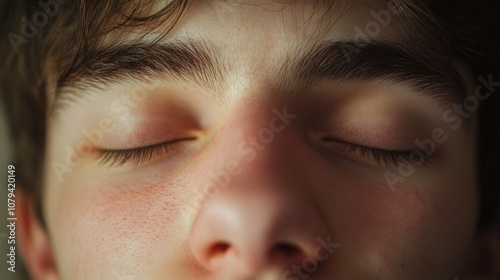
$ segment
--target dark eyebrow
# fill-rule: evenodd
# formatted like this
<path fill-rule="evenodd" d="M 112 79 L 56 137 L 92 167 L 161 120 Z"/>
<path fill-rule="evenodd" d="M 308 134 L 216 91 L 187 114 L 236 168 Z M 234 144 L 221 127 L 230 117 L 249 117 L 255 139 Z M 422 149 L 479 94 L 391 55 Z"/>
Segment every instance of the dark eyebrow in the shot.
<path fill-rule="evenodd" d="M 303 89 L 315 83 L 327 80 L 363 82 L 374 80 L 380 80 L 403 84 L 421 94 L 430 96 L 442 103 L 458 102 L 467 96 L 465 82 L 456 69 L 449 57 L 435 53 L 431 50 L 419 50 L 410 45 L 406 45 L 399 42 L 388 42 L 378 41 L 362 42 L 349 41 L 345 42 L 323 42 L 317 45 L 281 69 L 280 90 L 292 96 L 299 83 Z"/>
<path fill-rule="evenodd" d="M 289 57 L 278 72 L 276 92 L 289 97 L 301 92 L 307 92 L 306 88 L 322 81 L 359 81 L 382 80 L 405 84 L 419 93 L 430 96 L 443 103 L 458 102 L 467 96 L 463 80 L 453 65 L 450 58 L 400 43 L 374 41 L 364 42 L 346 41 L 348 42 L 321 42 L 301 53 Z M 230 66 L 222 61 L 222 57 L 217 48 L 204 41 L 183 41 L 149 44 L 142 43 L 104 48 L 91 52 L 83 63 L 73 68 L 58 82 L 56 101 L 51 111 L 61 108 L 68 101 L 79 95 L 80 91 L 89 87 L 103 89 L 112 84 L 125 80 L 171 79 L 197 83 L 210 89 L 209 97 L 223 100 Z"/>
<path fill-rule="evenodd" d="M 169 79 L 195 82 L 208 88 L 214 93 L 222 95 L 226 86 L 226 75 L 229 70 L 227 64 L 222 63 L 218 49 L 206 42 L 200 41 L 183 40 L 151 44 L 142 43 L 105 47 L 90 52 L 81 63 L 71 68 L 58 82 L 56 93 L 56 107 L 59 99 L 72 99 L 81 90 L 91 88 L 104 89 L 108 86 L 123 81 L 131 80 L 146 81 L 152 79 Z"/>

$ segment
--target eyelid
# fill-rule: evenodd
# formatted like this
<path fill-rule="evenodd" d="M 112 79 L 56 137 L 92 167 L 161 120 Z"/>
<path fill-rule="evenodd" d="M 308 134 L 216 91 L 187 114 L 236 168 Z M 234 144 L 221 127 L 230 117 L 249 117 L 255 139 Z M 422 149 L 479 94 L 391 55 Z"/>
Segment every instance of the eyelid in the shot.
<path fill-rule="evenodd" d="M 156 158 L 166 155 L 171 156 L 184 141 L 197 139 L 194 137 L 187 137 L 151 145 L 141 147 L 126 149 L 101 149 L 97 155 L 97 158 L 101 164 L 116 167 L 122 166 L 128 163 L 132 164 L 134 167 L 151 161 Z"/>
<path fill-rule="evenodd" d="M 397 168 L 403 165 L 419 166 L 426 167 L 431 166 L 426 157 L 424 151 L 418 148 L 410 150 L 393 150 L 370 147 L 364 145 L 352 143 L 347 141 L 339 140 L 329 137 L 321 139 L 328 142 L 335 142 L 339 144 L 340 149 L 349 153 L 350 154 L 356 154 L 362 158 L 374 161 L 381 167 Z M 417 153 L 423 154 L 423 161 L 417 162 L 412 155 Z"/>

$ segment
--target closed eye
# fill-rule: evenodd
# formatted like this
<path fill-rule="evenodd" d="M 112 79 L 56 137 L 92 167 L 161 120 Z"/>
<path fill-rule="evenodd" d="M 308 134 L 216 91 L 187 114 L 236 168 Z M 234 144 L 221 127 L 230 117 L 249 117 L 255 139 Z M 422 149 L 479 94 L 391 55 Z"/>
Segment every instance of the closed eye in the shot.
<path fill-rule="evenodd" d="M 379 166 L 383 167 L 396 168 L 402 165 L 421 166 L 429 167 L 430 165 L 423 151 L 419 149 L 409 150 L 391 150 L 369 147 L 362 145 L 326 138 L 325 141 L 337 143 L 338 147 L 348 154 L 356 156 L 365 160 L 376 162 Z"/>
<path fill-rule="evenodd" d="M 184 141 L 197 139 L 193 137 L 191 138 L 186 138 L 178 139 L 162 143 L 147 146 L 128 149 L 101 149 L 97 155 L 97 158 L 101 164 L 118 167 L 129 163 L 135 167 L 152 161 L 157 158 L 165 156 L 172 156 L 180 148 Z"/>

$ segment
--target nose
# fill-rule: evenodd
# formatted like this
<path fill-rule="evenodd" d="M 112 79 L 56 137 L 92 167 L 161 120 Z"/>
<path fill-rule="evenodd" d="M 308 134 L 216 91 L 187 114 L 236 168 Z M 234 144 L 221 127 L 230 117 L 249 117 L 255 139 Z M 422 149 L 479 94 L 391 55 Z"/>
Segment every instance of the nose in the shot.
<path fill-rule="evenodd" d="M 269 269 L 286 268 L 302 262 L 305 258 L 313 257 L 318 246 L 316 239 L 327 235 L 327 229 L 313 207 L 308 207 L 307 204 L 292 195 L 287 195 L 286 190 L 280 192 L 269 186 L 240 186 L 226 189 L 215 198 L 209 201 L 197 217 L 192 228 L 189 241 L 193 255 L 205 268 L 214 273 L 227 273 L 227 270 L 237 270 L 242 273 L 253 274 Z"/>
<path fill-rule="evenodd" d="M 192 254 L 200 264 L 219 279 L 227 279 L 221 275 L 232 275 L 231 279 L 254 277 L 270 271 L 285 271 L 295 264 L 301 263 L 307 258 L 318 256 L 318 238 L 324 238 L 329 234 L 326 225 L 306 190 L 310 187 L 303 183 L 308 181 L 298 170 L 292 171 L 297 166 L 285 154 L 295 148 L 283 144 L 282 139 L 286 130 L 274 130 L 273 141 L 262 141 L 267 147 L 258 150 L 252 158 L 241 165 L 241 172 L 226 179 L 226 185 L 216 196 L 208 198 L 198 212 L 190 229 L 189 244 Z M 219 147 L 215 149 L 214 166 L 222 166 L 234 156 L 227 147 L 237 147 L 243 139 L 250 139 L 255 135 L 261 135 L 266 126 L 270 128 L 276 127 L 277 119 L 284 119 L 280 113 L 260 119 L 256 115 L 265 116 L 265 114 L 241 115 L 235 118 L 233 125 L 229 124 L 226 133 L 222 134 Z"/>

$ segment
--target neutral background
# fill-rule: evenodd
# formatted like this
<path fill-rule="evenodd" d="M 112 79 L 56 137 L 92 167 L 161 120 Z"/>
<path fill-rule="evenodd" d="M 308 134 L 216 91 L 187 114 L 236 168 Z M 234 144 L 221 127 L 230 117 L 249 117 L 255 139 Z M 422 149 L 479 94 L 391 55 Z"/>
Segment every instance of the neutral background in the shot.
<path fill-rule="evenodd" d="M 9 231 L 7 227 L 7 175 L 7 167 L 11 162 L 11 149 L 10 140 L 8 136 L 3 106 L 0 106 L 0 184 L 0 253 L 2 257 L 0 259 L 2 262 L 0 273 L 0 279 L 9 280 L 21 280 L 28 279 L 23 272 L 20 266 L 20 261 L 19 252 L 16 250 L 16 272 L 14 273 L 8 271 L 7 257 L 8 249 L 10 246 L 7 242 Z"/>

